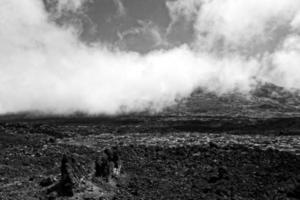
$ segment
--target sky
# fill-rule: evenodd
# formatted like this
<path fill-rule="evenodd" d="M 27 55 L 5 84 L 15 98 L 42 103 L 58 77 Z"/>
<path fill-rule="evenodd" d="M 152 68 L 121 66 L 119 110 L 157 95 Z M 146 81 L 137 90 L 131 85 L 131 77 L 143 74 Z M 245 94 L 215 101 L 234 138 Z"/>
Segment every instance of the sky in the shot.
<path fill-rule="evenodd" d="M 0 0 L 0 114 L 24 112 L 36 112 L 46 114 L 71 114 L 75 112 L 83 112 L 89 114 L 115 114 L 144 111 L 158 112 L 168 106 L 175 104 L 177 100 L 188 96 L 197 88 L 220 95 L 230 92 L 238 92 L 246 95 L 261 82 L 268 82 L 284 87 L 288 90 L 300 90 L 300 0 L 294 0 L 32 0 L 28 1 L 10 0 Z"/>
<path fill-rule="evenodd" d="M 180 17 L 176 23 L 172 23 L 172 19 L 170 15 L 167 0 L 98 0 L 86 1 L 80 12 L 73 12 L 72 10 L 66 11 L 62 14 L 57 14 L 58 10 L 55 7 L 54 0 L 44 0 L 47 10 L 54 16 L 56 16 L 56 22 L 60 24 L 66 24 L 73 23 L 81 30 L 80 37 L 82 41 L 91 44 L 97 42 L 105 43 L 108 45 L 116 46 L 122 50 L 133 51 L 144 53 L 157 49 L 167 49 L 187 43 L 191 43 L 193 39 L 193 30 L 192 23 L 189 23 L 184 17 Z"/>

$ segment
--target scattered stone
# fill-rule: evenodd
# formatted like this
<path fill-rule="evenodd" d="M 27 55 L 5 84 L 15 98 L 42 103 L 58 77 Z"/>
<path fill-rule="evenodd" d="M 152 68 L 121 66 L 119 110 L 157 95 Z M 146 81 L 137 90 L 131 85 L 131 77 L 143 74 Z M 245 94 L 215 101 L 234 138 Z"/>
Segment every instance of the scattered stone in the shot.
<path fill-rule="evenodd" d="M 49 143 L 55 143 L 55 138 L 54 137 L 50 137 L 48 140 Z"/>
<path fill-rule="evenodd" d="M 287 195 L 289 198 L 300 199 L 300 175 L 296 177 L 295 177 L 293 186 L 291 190 L 289 191 L 288 191 Z"/>
<path fill-rule="evenodd" d="M 45 179 L 41 180 L 39 184 L 41 185 L 39 186 L 45 187 L 49 186 L 55 183 L 56 179 L 55 181 L 54 177 L 46 177 L 48 178 L 43 178 Z M 33 180 L 33 177 L 31 177 L 30 180 Z"/>
<path fill-rule="evenodd" d="M 295 187 L 295 189 L 287 193 L 287 197 L 296 199 L 300 199 L 300 185 L 299 185 Z"/>
<path fill-rule="evenodd" d="M 212 148 L 218 148 L 218 145 L 217 144 L 213 142 L 209 142 L 209 147 Z"/>

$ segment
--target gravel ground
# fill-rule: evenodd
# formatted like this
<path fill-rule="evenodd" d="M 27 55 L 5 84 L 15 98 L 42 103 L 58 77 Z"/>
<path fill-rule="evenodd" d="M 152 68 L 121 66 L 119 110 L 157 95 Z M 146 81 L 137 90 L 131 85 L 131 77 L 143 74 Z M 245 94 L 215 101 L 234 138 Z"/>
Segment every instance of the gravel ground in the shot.
<path fill-rule="evenodd" d="M 282 125 L 290 122 L 292 129 L 298 131 L 297 118 L 289 121 L 279 119 L 263 122 L 271 126 L 263 126 L 264 130 L 253 129 L 253 135 L 250 128 L 247 132 L 238 131 L 242 121 L 236 120 L 238 125 L 231 126 L 231 131 L 218 132 L 214 129 L 210 131 L 181 131 L 174 126 L 183 123 L 172 118 L 160 118 L 156 120 L 152 117 L 148 121 L 142 118 L 122 120 L 109 119 L 100 121 L 84 122 L 55 120 L 16 122 L 7 122 L 0 124 L 0 199 L 20 200 L 55 199 L 166 199 L 300 199 L 300 179 L 300 136 L 289 132 L 282 132 Z M 85 182 L 80 187 L 73 197 L 55 197 L 46 195 L 40 182 L 50 177 L 54 180 L 60 180 L 60 162 L 63 154 L 72 155 L 83 170 Z M 103 149 L 117 145 L 120 146 L 123 173 L 121 177 L 115 179 L 113 183 L 104 184 L 92 178 L 94 171 L 93 163 Z M 257 120 L 248 119 L 242 122 L 250 122 L 254 128 Z M 219 120 L 222 126 L 228 124 L 228 120 Z M 206 118 L 201 120 L 210 124 L 210 120 Z M 195 123 L 194 119 L 188 123 Z M 161 127 L 165 123 L 169 126 Z M 244 125 L 249 127 L 249 123 Z"/>

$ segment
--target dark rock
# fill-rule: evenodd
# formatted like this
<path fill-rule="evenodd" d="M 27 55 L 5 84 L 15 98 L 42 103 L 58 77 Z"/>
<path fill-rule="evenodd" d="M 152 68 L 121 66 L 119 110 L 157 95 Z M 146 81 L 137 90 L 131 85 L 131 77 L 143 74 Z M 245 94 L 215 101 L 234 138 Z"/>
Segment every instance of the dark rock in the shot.
<path fill-rule="evenodd" d="M 212 148 L 218 148 L 218 145 L 217 144 L 213 142 L 209 142 L 209 147 Z"/>
<path fill-rule="evenodd" d="M 287 196 L 290 198 L 300 199 L 300 185 L 299 185 L 295 187 L 294 190 L 291 191 L 287 193 Z"/>
<path fill-rule="evenodd" d="M 110 162 L 109 157 L 110 159 L 109 154 L 108 156 L 105 152 L 100 155 L 95 162 L 95 175 L 96 177 L 100 177 L 106 180 L 107 182 L 111 178 L 113 171 L 113 167 Z"/>
<path fill-rule="evenodd" d="M 76 166 L 76 162 L 74 158 L 66 155 L 63 155 L 62 161 L 61 164 L 61 171 L 60 190 L 60 194 L 63 196 L 73 196 L 73 189 L 75 186 L 75 185 L 79 183 L 79 179 L 77 175 L 75 173 Z"/>
<path fill-rule="evenodd" d="M 114 168 L 120 168 L 121 166 L 121 164 L 120 151 L 118 146 L 113 146 L 115 147 L 112 147 L 113 156 L 112 157 L 112 161 L 114 164 Z"/>
<path fill-rule="evenodd" d="M 48 177 L 46 178 L 42 180 L 41 180 L 39 184 L 41 185 L 39 186 L 45 187 L 49 186 L 55 183 L 55 179 L 52 177 Z"/>
<path fill-rule="evenodd" d="M 55 138 L 54 137 L 50 137 L 48 140 L 49 143 L 55 143 Z"/>
<path fill-rule="evenodd" d="M 112 178 L 113 175 L 118 175 L 120 172 L 121 168 L 121 164 L 120 153 L 118 147 L 112 147 L 114 148 L 109 148 L 105 149 L 97 159 L 95 162 L 95 176 L 97 177 L 101 177 L 108 181 Z"/>
<path fill-rule="evenodd" d="M 73 156 L 68 156 L 64 154 L 61 163 L 61 177 L 59 183 L 56 184 L 49 188 L 47 191 L 48 194 L 57 193 L 59 197 L 60 196 L 73 196 L 74 192 L 73 192 L 76 187 L 78 187 L 83 176 L 83 172 L 80 168 L 75 159 Z"/>
<path fill-rule="evenodd" d="M 223 166 L 222 166 L 218 168 L 218 172 L 220 180 L 221 179 L 228 179 L 229 177 L 227 168 Z"/>
<path fill-rule="evenodd" d="M 289 192 L 288 190 L 287 196 L 290 198 L 300 199 L 300 176 L 298 176 L 294 178 L 293 181 L 292 187 L 291 187 Z"/>

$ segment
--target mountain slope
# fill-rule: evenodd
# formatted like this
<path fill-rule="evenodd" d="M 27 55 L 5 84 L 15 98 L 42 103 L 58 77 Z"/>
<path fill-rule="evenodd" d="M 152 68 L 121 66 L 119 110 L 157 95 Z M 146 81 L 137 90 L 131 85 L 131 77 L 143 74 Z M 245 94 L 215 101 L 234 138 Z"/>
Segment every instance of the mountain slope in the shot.
<path fill-rule="evenodd" d="M 171 115 L 193 115 L 228 116 L 238 116 L 259 117 L 300 116 L 300 91 L 290 91 L 274 84 L 266 83 L 261 83 L 247 95 L 236 92 L 237 93 L 230 93 L 219 95 L 212 93 L 206 92 L 200 89 L 196 90 L 188 97 L 181 100 L 175 105 L 168 108 L 164 111 L 164 114 Z"/>

